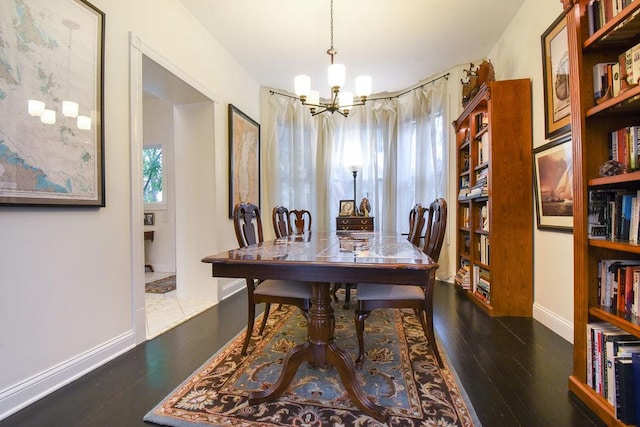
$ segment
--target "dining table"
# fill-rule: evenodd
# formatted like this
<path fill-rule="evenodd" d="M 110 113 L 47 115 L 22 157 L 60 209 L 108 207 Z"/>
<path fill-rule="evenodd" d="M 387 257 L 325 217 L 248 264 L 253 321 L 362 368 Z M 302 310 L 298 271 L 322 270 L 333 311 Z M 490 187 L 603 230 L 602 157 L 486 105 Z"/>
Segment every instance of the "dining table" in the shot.
<path fill-rule="evenodd" d="M 361 389 L 356 378 L 356 369 L 354 357 L 335 343 L 334 336 L 335 319 L 331 303 L 330 283 L 370 283 L 419 285 L 426 286 L 434 281 L 438 264 L 402 235 L 377 232 L 312 232 L 293 235 L 204 257 L 201 262 L 212 264 L 213 277 L 292 280 L 312 283 L 311 307 L 308 313 L 308 340 L 296 346 L 287 353 L 278 379 L 268 389 L 250 392 L 248 402 L 251 405 L 275 400 L 283 393 L 293 379 L 301 363 L 308 362 L 313 366 L 334 365 L 350 399 L 366 414 L 382 422 L 388 422 L 389 413 L 387 409 L 374 403 Z"/>

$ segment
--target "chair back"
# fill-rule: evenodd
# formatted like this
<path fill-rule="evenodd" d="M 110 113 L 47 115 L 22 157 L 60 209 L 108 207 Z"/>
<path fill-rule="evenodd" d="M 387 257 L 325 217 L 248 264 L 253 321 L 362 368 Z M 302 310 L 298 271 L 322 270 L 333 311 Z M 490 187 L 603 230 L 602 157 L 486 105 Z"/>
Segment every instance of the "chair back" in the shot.
<path fill-rule="evenodd" d="M 272 215 L 272 221 L 275 234 L 277 238 L 281 238 L 293 234 L 292 229 L 290 222 L 289 215 L 289 211 L 286 207 L 282 206 L 277 206 L 273 208 Z"/>
<path fill-rule="evenodd" d="M 258 207 L 250 203 L 239 203 L 234 206 L 233 218 L 235 233 L 240 248 L 258 243 L 263 242 L 263 232 L 260 212 Z"/>
<path fill-rule="evenodd" d="M 311 213 L 307 210 L 291 210 L 289 213 L 289 223 L 290 227 L 293 222 L 295 234 L 302 234 L 306 232 L 311 230 L 312 218 Z"/>
<path fill-rule="evenodd" d="M 409 216 L 409 227 L 408 240 L 412 242 L 414 245 L 419 246 L 420 241 L 422 232 L 425 222 L 425 214 L 427 211 L 427 209 L 423 208 L 421 204 L 417 203 L 410 211 Z"/>
<path fill-rule="evenodd" d="M 437 262 L 440 254 L 444 239 L 447 220 L 447 206 L 446 201 L 442 198 L 438 198 L 430 204 L 424 243 L 423 251 L 435 261 Z"/>

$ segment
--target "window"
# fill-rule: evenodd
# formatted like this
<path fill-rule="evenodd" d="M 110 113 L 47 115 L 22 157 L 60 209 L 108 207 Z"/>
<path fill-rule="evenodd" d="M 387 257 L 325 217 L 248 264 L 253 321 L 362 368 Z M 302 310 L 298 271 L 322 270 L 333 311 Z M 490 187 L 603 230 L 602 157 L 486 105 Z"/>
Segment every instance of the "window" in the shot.
<path fill-rule="evenodd" d="M 143 200 L 145 204 L 150 204 L 158 206 L 161 204 L 166 204 L 166 200 L 163 199 L 163 191 L 165 187 L 164 170 L 164 152 L 162 145 L 148 145 L 143 148 Z"/>

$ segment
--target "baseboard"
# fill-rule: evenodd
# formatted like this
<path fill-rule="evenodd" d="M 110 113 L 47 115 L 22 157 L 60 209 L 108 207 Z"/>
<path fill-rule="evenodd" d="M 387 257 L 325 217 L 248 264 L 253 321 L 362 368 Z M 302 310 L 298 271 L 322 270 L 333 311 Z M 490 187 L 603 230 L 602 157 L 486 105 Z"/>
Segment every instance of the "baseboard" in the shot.
<path fill-rule="evenodd" d="M 73 381 L 131 349 L 136 345 L 133 331 L 129 331 L 84 353 L 78 355 L 62 363 L 10 387 L 0 391 L 0 420 L 7 417 Z"/>
<path fill-rule="evenodd" d="M 574 324 L 558 316 L 554 313 L 539 304 L 533 303 L 533 318 L 541 323 L 566 340 L 573 345 Z"/>
<path fill-rule="evenodd" d="M 221 301 L 227 298 L 236 293 L 241 291 L 246 288 L 246 283 L 245 279 L 236 279 L 238 280 L 233 280 L 223 284 L 219 289 L 219 296 L 218 300 Z"/>

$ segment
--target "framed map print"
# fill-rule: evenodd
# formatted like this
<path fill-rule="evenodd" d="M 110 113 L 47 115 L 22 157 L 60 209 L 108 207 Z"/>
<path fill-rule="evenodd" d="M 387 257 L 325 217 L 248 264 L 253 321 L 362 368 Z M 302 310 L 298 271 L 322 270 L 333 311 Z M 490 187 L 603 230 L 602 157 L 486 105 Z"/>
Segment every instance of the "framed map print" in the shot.
<path fill-rule="evenodd" d="M 103 85 L 104 13 L 83 0 L 2 0 L 0 4 L 0 204 L 46 206 L 105 206 L 104 194 Z"/>
<path fill-rule="evenodd" d="M 260 125 L 233 105 L 229 104 L 228 114 L 229 130 L 229 172 L 230 176 L 229 187 L 229 218 L 233 216 L 234 206 L 238 203 L 252 203 L 260 208 Z"/>

